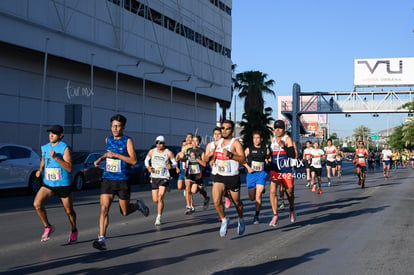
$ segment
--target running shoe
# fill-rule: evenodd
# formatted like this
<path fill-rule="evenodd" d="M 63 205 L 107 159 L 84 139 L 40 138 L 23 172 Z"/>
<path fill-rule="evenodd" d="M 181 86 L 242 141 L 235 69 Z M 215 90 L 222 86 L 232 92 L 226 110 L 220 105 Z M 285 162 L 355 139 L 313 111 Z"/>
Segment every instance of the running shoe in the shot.
<path fill-rule="evenodd" d="M 269 226 L 273 227 L 277 227 L 276 226 L 278 219 L 278 215 L 276 214 L 277 215 L 273 215 L 271 222 L 270 221 Z"/>
<path fill-rule="evenodd" d="M 312 188 L 312 192 L 315 192 L 317 187 L 316 188 L 316 184 L 314 184 Z"/>
<path fill-rule="evenodd" d="M 281 202 L 279 208 L 280 210 L 284 210 L 285 208 L 284 200 L 281 200 Z"/>
<path fill-rule="evenodd" d="M 210 207 L 209 206 L 210 197 L 207 197 L 204 201 L 203 205 L 203 209 L 206 210 Z"/>
<path fill-rule="evenodd" d="M 225 197 L 225 208 L 229 208 L 231 205 L 231 200 L 227 197 Z"/>
<path fill-rule="evenodd" d="M 255 225 L 259 224 L 259 217 L 258 216 L 254 216 L 253 223 L 253 224 L 257 224 Z"/>
<path fill-rule="evenodd" d="M 311 184 L 309 181 L 308 181 L 306 185 L 306 187 L 310 188 Z"/>
<path fill-rule="evenodd" d="M 229 221 L 229 219 L 225 217 L 221 220 L 220 232 L 218 233 L 220 233 L 220 237 L 225 237 L 227 233 L 227 228 Z"/>
<path fill-rule="evenodd" d="M 74 244 L 77 242 L 77 238 L 78 232 L 76 231 L 74 232 L 72 231 L 69 236 L 68 243 L 69 245 Z"/>
<path fill-rule="evenodd" d="M 95 240 L 92 245 L 95 249 L 102 250 L 106 250 L 106 242 L 105 237 L 101 236 L 97 238 L 99 239 L 97 240 Z"/>
<path fill-rule="evenodd" d="M 328 187 L 331 186 L 331 182 L 329 180 L 328 185 Z"/>
<path fill-rule="evenodd" d="M 186 206 L 186 209 L 184 213 L 186 215 L 193 214 L 191 213 L 195 212 L 195 210 L 193 206 L 189 207 L 191 206 Z"/>
<path fill-rule="evenodd" d="M 359 179 L 358 184 L 359 185 L 361 185 L 361 179 Z"/>
<path fill-rule="evenodd" d="M 161 224 L 161 215 L 157 215 L 154 225 L 156 226 L 160 226 Z"/>
<path fill-rule="evenodd" d="M 318 191 L 317 193 L 319 194 L 322 194 L 322 190 L 319 186 Z"/>
<path fill-rule="evenodd" d="M 149 214 L 149 209 L 142 200 L 137 200 L 138 209 L 146 218 Z"/>
<path fill-rule="evenodd" d="M 384 172 L 383 176 L 386 177 L 386 174 Z"/>
<path fill-rule="evenodd" d="M 245 231 L 245 225 L 244 220 L 243 218 L 239 218 L 238 220 L 238 224 L 237 233 L 239 235 L 243 235 Z"/>
<path fill-rule="evenodd" d="M 362 184 L 361 188 L 364 189 L 365 187 L 365 183 L 363 181 Z"/>
<path fill-rule="evenodd" d="M 294 211 L 290 211 L 290 219 L 291 223 L 294 223 L 296 220 L 296 216 Z"/>
<path fill-rule="evenodd" d="M 49 240 L 50 239 L 50 235 L 54 232 L 55 228 L 53 225 L 49 225 L 51 226 L 45 228 L 44 232 L 41 238 L 41 242 L 44 242 Z"/>

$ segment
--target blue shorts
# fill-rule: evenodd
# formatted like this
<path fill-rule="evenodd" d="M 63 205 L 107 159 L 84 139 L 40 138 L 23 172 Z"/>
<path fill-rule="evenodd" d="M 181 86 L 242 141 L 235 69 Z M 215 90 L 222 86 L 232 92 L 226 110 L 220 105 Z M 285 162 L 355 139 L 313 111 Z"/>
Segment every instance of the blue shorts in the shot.
<path fill-rule="evenodd" d="M 184 169 L 180 169 L 180 172 L 178 176 L 178 180 L 183 180 L 184 182 L 185 178 L 185 170 Z"/>
<path fill-rule="evenodd" d="M 336 161 L 336 165 L 338 165 L 342 166 L 342 160 L 338 161 L 337 159 Z"/>
<path fill-rule="evenodd" d="M 265 185 L 267 179 L 269 175 L 268 174 L 266 171 L 260 171 L 262 172 L 247 173 L 246 180 L 246 184 L 248 189 L 252 189 L 256 187 L 257 184 L 261 185 Z"/>
<path fill-rule="evenodd" d="M 382 162 L 386 165 L 390 165 L 391 163 L 391 161 L 389 160 L 382 160 Z"/>

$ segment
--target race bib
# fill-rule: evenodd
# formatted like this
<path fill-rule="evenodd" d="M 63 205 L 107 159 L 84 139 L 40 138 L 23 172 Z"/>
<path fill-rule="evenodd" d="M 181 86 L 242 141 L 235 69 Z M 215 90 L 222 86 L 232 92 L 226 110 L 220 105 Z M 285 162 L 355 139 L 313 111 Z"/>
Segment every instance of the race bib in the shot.
<path fill-rule="evenodd" d="M 306 160 L 310 160 L 310 155 L 306 155 Z"/>
<path fill-rule="evenodd" d="M 225 160 L 216 160 L 217 168 L 217 170 L 219 173 L 223 173 L 227 174 L 231 172 L 230 164 L 229 161 Z"/>
<path fill-rule="evenodd" d="M 313 166 L 316 166 L 314 167 L 319 166 L 317 167 L 321 166 L 321 159 L 320 158 L 316 158 L 315 160 L 315 158 L 312 160 Z"/>
<path fill-rule="evenodd" d="M 251 164 L 251 168 L 255 171 L 259 171 L 257 172 L 264 171 L 264 162 L 262 162 L 252 161 Z"/>
<path fill-rule="evenodd" d="M 167 169 L 164 167 L 155 167 L 153 171 L 153 174 L 160 176 L 165 176 L 166 174 Z"/>
<path fill-rule="evenodd" d="M 45 175 L 47 180 L 50 181 L 58 181 L 62 179 L 62 173 L 61 168 L 46 168 L 45 171 Z"/>
<path fill-rule="evenodd" d="M 200 172 L 200 166 L 197 164 L 193 164 L 189 166 L 190 171 L 189 169 L 190 174 L 199 174 Z"/>
<path fill-rule="evenodd" d="M 360 157 L 358 158 L 359 162 L 360 163 L 365 163 L 365 158 L 364 157 Z"/>
<path fill-rule="evenodd" d="M 336 157 L 336 161 L 340 161 L 342 159 L 340 157 Z"/>
<path fill-rule="evenodd" d="M 108 172 L 117 173 L 121 172 L 121 161 L 122 160 L 118 159 L 107 158 L 106 161 L 106 171 Z"/>

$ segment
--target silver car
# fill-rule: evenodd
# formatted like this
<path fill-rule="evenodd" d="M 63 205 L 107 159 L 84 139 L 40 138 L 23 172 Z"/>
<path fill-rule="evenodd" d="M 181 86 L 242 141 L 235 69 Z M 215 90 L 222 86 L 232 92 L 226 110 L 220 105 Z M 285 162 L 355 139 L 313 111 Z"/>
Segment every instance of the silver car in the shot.
<path fill-rule="evenodd" d="M 34 175 L 39 168 L 40 162 L 40 157 L 32 148 L 25 146 L 14 144 L 0 144 L 0 189 L 21 188 L 28 188 L 30 193 L 36 193 L 39 189 L 41 185 L 41 180 Z"/>

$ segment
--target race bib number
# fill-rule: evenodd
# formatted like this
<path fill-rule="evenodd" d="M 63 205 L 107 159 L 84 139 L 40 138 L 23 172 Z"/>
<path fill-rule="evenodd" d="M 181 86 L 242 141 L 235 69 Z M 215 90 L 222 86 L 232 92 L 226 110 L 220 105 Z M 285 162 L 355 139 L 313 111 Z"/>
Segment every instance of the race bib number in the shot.
<path fill-rule="evenodd" d="M 156 167 L 155 169 L 154 167 L 153 174 L 160 176 L 165 176 L 166 174 L 166 170 L 168 170 L 164 167 Z"/>
<path fill-rule="evenodd" d="M 264 171 L 264 162 L 262 162 L 252 161 L 251 164 L 251 168 L 255 171 L 259 171 L 257 172 Z"/>
<path fill-rule="evenodd" d="M 359 162 L 360 163 L 365 163 L 365 158 L 364 157 L 360 157 L 358 158 Z"/>
<path fill-rule="evenodd" d="M 336 157 L 336 161 L 340 161 L 342 159 L 340 157 Z"/>
<path fill-rule="evenodd" d="M 200 166 L 197 164 L 192 164 L 194 165 L 190 165 L 189 170 L 190 168 L 189 172 L 190 170 L 190 174 L 199 174 L 200 172 Z"/>
<path fill-rule="evenodd" d="M 217 170 L 219 173 L 223 173 L 227 174 L 231 172 L 230 165 L 229 161 L 225 160 L 217 160 L 216 165 L 217 163 Z"/>
<path fill-rule="evenodd" d="M 121 160 L 117 159 L 107 158 L 106 161 L 106 171 L 108 172 L 117 173 L 121 172 Z"/>
<path fill-rule="evenodd" d="M 50 181 L 58 181 L 62 179 L 61 168 L 46 168 L 45 171 L 45 175 L 47 180 Z"/>
<path fill-rule="evenodd" d="M 306 160 L 310 160 L 310 155 L 306 155 Z"/>
<path fill-rule="evenodd" d="M 315 157 L 312 161 L 313 166 L 317 167 L 321 166 L 321 159 L 320 158 L 316 158 L 315 160 Z"/>

